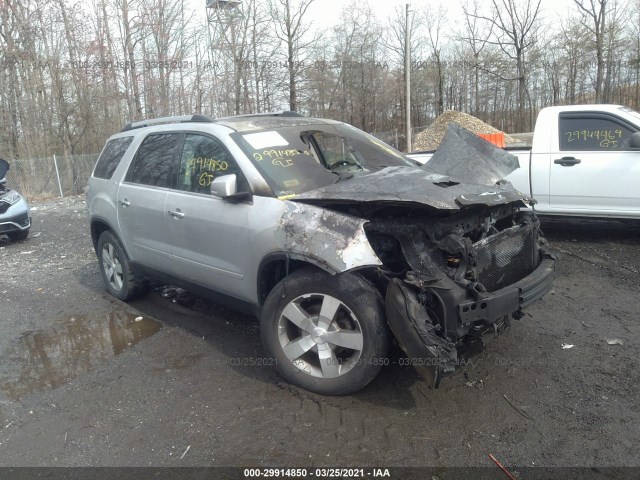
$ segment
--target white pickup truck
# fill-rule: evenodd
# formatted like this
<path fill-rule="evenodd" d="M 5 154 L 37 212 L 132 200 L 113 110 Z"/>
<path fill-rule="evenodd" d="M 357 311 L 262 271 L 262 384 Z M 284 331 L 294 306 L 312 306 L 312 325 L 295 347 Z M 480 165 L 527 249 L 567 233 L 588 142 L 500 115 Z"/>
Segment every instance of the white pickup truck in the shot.
<path fill-rule="evenodd" d="M 508 151 L 518 157 L 520 167 L 506 177 L 520 192 L 528 193 L 538 202 L 535 206 L 536 213 L 544 215 L 578 216 L 635 219 L 640 218 L 640 114 L 626 107 L 614 105 L 581 105 L 549 107 L 542 109 L 537 118 L 531 147 L 507 147 Z M 428 162 L 434 152 L 417 152 L 407 155 L 422 163 Z"/>

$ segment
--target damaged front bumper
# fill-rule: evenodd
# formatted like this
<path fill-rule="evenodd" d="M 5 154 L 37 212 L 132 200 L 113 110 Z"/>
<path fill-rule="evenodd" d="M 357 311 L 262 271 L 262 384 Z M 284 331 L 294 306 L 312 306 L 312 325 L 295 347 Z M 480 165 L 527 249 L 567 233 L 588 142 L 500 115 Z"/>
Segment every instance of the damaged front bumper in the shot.
<path fill-rule="evenodd" d="M 409 358 L 409 364 L 415 367 L 431 386 L 437 387 L 443 377 L 451 375 L 471 346 L 483 345 L 484 334 L 496 333 L 508 326 L 511 318 L 522 318 L 522 309 L 550 292 L 555 274 L 555 255 L 547 247 L 539 231 L 539 222 L 531 216 L 523 216 L 515 225 L 473 242 L 461 235 L 448 235 L 430 243 L 415 241 L 420 235 L 413 234 L 401 240 L 403 252 L 411 268 L 405 275 L 390 278 L 386 292 L 386 311 L 387 321 L 396 339 Z M 452 266 L 445 275 L 436 260 L 443 255 Z"/>
<path fill-rule="evenodd" d="M 431 386 L 437 388 L 442 378 L 452 374 L 459 363 L 457 351 L 457 342 L 442 336 L 419 297 L 421 293 L 412 286 L 398 279 L 392 279 L 389 285 L 386 296 L 386 308 L 387 320 L 401 347 L 409 357 L 409 362 Z M 491 293 L 485 292 L 479 299 L 468 300 L 465 291 L 461 289 L 457 292 L 447 292 L 447 297 L 457 297 L 459 301 L 448 306 L 457 316 L 457 331 L 470 331 L 475 326 L 484 326 L 495 325 L 512 315 L 518 316 L 521 309 L 541 298 L 551 290 L 555 272 L 555 259 L 546 257 L 532 273 L 514 284 Z"/>

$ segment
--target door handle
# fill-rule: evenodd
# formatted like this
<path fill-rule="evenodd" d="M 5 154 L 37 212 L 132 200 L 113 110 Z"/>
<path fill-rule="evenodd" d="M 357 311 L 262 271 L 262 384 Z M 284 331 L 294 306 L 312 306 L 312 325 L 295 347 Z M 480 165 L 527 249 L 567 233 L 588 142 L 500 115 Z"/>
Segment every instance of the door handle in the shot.
<path fill-rule="evenodd" d="M 180 211 L 180 209 L 175 209 L 177 210 L 170 210 L 168 211 L 168 215 L 172 216 L 172 217 L 177 219 L 184 218 L 185 214 Z"/>
<path fill-rule="evenodd" d="M 574 157 L 562 157 L 562 158 L 554 160 L 554 164 L 559 164 L 564 167 L 569 167 L 581 163 L 581 160 Z"/>
<path fill-rule="evenodd" d="M 130 206 L 130 203 L 126 197 L 119 201 L 119 203 L 124 207 L 126 207 Z"/>

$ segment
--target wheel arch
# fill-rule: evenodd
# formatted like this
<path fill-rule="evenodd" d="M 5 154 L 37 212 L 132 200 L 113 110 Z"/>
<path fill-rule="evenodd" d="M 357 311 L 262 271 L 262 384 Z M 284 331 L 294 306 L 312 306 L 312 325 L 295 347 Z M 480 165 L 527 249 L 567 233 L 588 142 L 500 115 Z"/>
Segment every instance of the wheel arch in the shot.
<path fill-rule="evenodd" d="M 108 221 L 100 217 L 96 217 L 91 220 L 90 226 L 92 243 L 95 250 L 97 254 L 98 242 L 100 237 L 106 230 L 110 233 L 117 239 L 125 253 L 129 257 L 126 247 L 122 241 L 122 240 L 115 230 Z"/>
<path fill-rule="evenodd" d="M 376 273 L 378 266 L 374 265 L 356 268 L 342 272 L 337 270 L 327 263 L 315 257 L 287 252 L 282 251 L 269 254 L 263 258 L 258 269 L 257 280 L 258 305 L 262 307 L 267 297 L 273 288 L 284 278 L 293 272 L 302 268 L 308 268 L 323 271 L 331 275 L 335 275 L 349 271 L 359 273 L 368 281 L 383 295 L 380 284 L 374 280 L 377 276 Z"/>

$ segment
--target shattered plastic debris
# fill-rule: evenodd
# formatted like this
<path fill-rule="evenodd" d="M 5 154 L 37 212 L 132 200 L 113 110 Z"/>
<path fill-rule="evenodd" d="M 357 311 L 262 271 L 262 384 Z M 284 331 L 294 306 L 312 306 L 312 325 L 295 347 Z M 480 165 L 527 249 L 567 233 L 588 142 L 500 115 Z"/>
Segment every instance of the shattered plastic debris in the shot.
<path fill-rule="evenodd" d="M 619 339 L 605 339 L 606 343 L 609 345 L 620 345 L 620 346 L 624 345 L 624 344 L 623 340 Z"/>
<path fill-rule="evenodd" d="M 574 347 L 574 345 L 572 344 L 562 344 L 562 349 L 570 349 Z"/>
<path fill-rule="evenodd" d="M 135 318 L 135 322 L 139 322 L 143 320 L 143 317 L 141 316 L 139 316 Z"/>
<path fill-rule="evenodd" d="M 466 386 L 470 387 L 474 387 L 480 390 L 483 389 L 484 385 L 483 380 L 480 380 L 476 381 L 470 381 L 465 383 Z"/>

